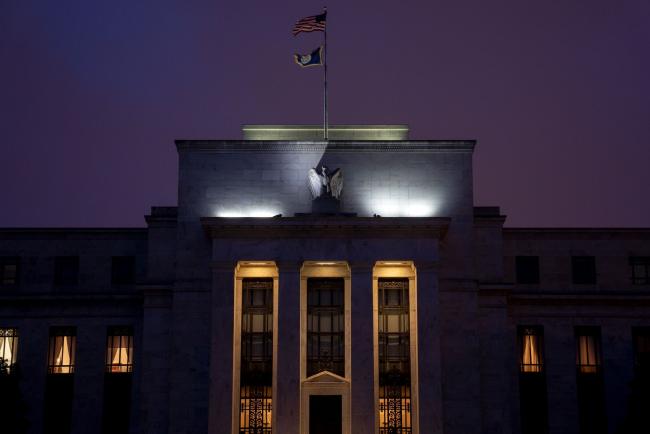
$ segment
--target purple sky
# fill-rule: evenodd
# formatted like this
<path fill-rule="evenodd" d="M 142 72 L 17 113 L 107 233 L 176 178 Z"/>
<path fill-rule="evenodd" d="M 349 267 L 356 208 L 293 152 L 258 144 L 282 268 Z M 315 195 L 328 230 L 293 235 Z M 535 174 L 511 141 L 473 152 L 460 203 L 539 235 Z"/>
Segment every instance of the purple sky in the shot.
<path fill-rule="evenodd" d="M 556 2 L 462 0 L 446 1 L 328 1 L 330 123 L 405 123 L 411 125 L 411 139 L 477 138 L 475 158 L 475 204 L 501 206 L 510 226 L 650 226 L 650 2 L 646 0 L 579 0 Z M 176 138 L 240 138 L 241 123 L 318 123 L 321 119 L 321 71 L 317 68 L 302 70 L 291 61 L 293 51 L 307 52 L 320 44 L 320 33 L 292 37 L 290 31 L 296 19 L 321 11 L 323 1 L 174 1 L 3 0 L 0 4 L 0 186 L 0 226 L 142 226 L 150 205 L 176 204 Z"/>

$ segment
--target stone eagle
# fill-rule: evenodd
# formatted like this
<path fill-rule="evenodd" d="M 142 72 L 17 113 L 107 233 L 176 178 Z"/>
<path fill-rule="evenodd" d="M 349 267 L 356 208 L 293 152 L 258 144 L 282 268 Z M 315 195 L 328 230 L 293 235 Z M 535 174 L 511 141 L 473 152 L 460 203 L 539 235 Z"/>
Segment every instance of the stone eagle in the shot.
<path fill-rule="evenodd" d="M 334 170 L 331 174 L 327 173 L 329 169 L 326 166 L 322 165 L 319 173 L 316 168 L 309 169 L 308 176 L 309 186 L 313 199 L 318 198 L 322 196 L 327 197 L 333 197 L 336 199 L 340 199 L 343 185 L 343 178 L 341 168 Z"/>

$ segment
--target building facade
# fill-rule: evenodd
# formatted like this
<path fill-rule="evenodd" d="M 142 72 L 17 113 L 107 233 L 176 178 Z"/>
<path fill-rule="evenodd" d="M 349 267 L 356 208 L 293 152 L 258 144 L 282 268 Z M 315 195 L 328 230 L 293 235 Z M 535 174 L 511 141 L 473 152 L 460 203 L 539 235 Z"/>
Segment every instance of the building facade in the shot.
<path fill-rule="evenodd" d="M 234 433 L 250 434 L 603 433 L 650 432 L 650 423 L 642 419 L 650 399 L 650 229 L 508 229 L 498 207 L 474 206 L 472 157 L 475 141 L 412 141 L 405 126 L 332 126 L 329 141 L 320 141 L 316 126 L 244 126 L 244 140 L 176 140 L 179 157 L 178 205 L 152 208 L 143 229 L 0 229 L 0 356 L 5 362 L 0 380 L 18 387 L 4 389 L 24 404 L 11 420 L 25 416 L 28 433 Z M 309 188 L 310 177 L 323 182 Z"/>

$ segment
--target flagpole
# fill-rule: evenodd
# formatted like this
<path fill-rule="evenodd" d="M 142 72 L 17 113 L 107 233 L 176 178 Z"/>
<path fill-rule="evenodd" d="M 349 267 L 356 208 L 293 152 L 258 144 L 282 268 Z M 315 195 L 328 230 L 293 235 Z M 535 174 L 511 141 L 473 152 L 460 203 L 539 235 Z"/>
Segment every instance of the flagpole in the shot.
<path fill-rule="evenodd" d="M 324 94 L 324 120 L 323 118 L 324 126 L 324 140 L 328 141 L 328 118 L 327 83 L 327 57 L 328 53 L 327 48 L 327 20 L 326 22 L 324 32 Z M 324 13 L 327 14 L 327 8 L 325 5 L 324 9 Z"/>

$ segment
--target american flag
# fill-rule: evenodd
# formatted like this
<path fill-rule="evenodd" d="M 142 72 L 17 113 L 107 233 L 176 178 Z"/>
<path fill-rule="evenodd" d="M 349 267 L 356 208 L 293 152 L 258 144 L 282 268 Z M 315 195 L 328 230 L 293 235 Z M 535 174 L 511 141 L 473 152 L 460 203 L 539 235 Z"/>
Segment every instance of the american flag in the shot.
<path fill-rule="evenodd" d="M 292 32 L 294 36 L 302 32 L 324 31 L 326 24 L 326 11 L 321 14 L 307 17 L 301 19 L 297 21 L 294 27 Z"/>

